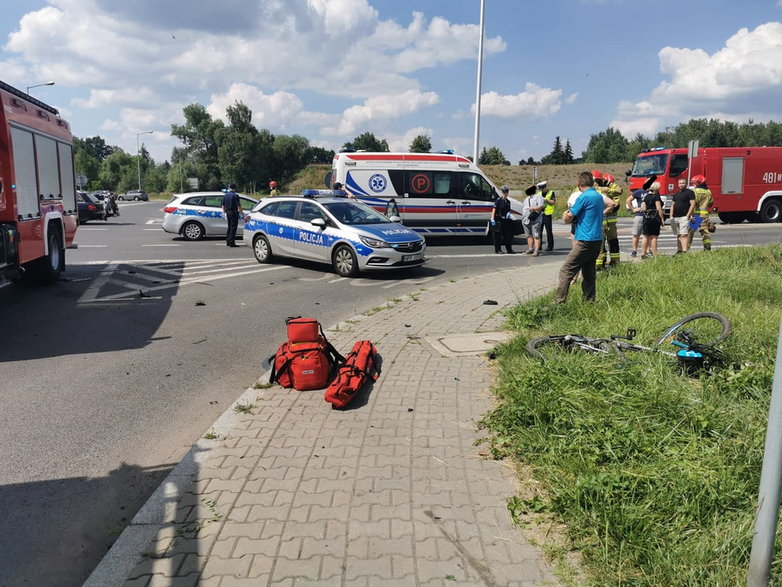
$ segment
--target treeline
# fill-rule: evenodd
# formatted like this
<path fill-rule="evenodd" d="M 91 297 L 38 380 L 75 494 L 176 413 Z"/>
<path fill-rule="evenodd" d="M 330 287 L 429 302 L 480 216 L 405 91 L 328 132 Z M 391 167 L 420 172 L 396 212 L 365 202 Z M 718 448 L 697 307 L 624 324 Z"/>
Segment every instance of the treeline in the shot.
<path fill-rule="evenodd" d="M 303 168 L 312 163 L 331 163 L 334 155 L 333 151 L 310 145 L 307 139 L 298 135 L 274 135 L 265 129 L 258 130 L 252 123 L 252 112 L 246 105 L 237 102 L 227 110 L 228 125 L 220 120 L 214 120 L 203 105 L 193 104 L 183 108 L 185 124 L 171 126 L 171 135 L 181 140 L 182 146 L 173 148 L 170 160 L 157 165 L 142 144 L 139 154 L 129 154 L 118 147 L 110 146 L 100 137 L 74 138 L 76 171 L 88 177 L 87 189 L 110 189 L 120 193 L 138 187 L 140 174 L 142 189 L 152 192 L 174 192 L 200 190 L 220 190 L 233 181 L 244 193 L 257 193 L 266 189 L 270 180 L 284 183 Z"/>
<path fill-rule="evenodd" d="M 140 174 L 142 188 L 151 192 L 174 192 L 200 190 L 218 190 L 233 182 L 246 194 L 267 191 L 268 181 L 275 180 L 283 185 L 307 165 L 317 163 L 330 164 L 335 151 L 313 146 L 301 135 L 274 135 L 265 129 L 258 130 L 252 123 L 252 111 L 240 101 L 226 109 L 228 123 L 213 119 L 202 104 L 192 104 L 183 108 L 185 124 L 171 126 L 171 134 L 181 141 L 182 146 L 173 148 L 170 160 L 157 165 L 142 143 L 139 154 L 129 154 L 118 147 L 107 145 L 101 137 L 74 138 L 76 171 L 88 178 L 87 189 L 110 189 L 121 193 L 138 187 Z M 658 133 L 651 139 L 639 133 L 630 141 L 613 127 L 592 136 L 581 158 L 575 158 L 568 139 L 564 145 L 557 135 L 552 151 L 537 162 L 532 157 L 519 161 L 518 165 L 631 162 L 642 151 L 655 147 L 687 147 L 689 140 L 699 140 L 701 147 L 728 146 L 782 146 L 782 122 L 740 124 L 712 119 L 694 119 Z M 389 144 L 368 131 L 341 146 L 355 150 L 389 151 Z M 484 147 L 479 156 L 478 165 L 511 165 L 498 147 Z M 431 137 L 418 134 L 407 148 L 412 152 L 431 152 Z"/>
<path fill-rule="evenodd" d="M 690 140 L 699 140 L 699 147 L 730 147 L 782 146 L 782 122 L 755 123 L 751 120 L 743 124 L 713 119 L 693 119 L 658 133 L 651 139 L 639 133 L 630 141 L 617 130 L 612 128 L 591 136 L 587 148 L 583 154 L 583 161 L 597 163 L 609 163 L 633 161 L 641 151 L 660 146 L 671 148 L 687 147 Z"/>

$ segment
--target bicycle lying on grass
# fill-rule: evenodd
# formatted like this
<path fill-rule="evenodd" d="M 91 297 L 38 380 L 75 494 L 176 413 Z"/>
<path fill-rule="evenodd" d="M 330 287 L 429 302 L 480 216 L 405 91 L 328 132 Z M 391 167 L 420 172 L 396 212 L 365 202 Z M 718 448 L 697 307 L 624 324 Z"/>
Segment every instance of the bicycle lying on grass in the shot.
<path fill-rule="evenodd" d="M 607 338 L 592 338 L 577 334 L 551 335 L 533 338 L 527 344 L 526 349 L 532 356 L 546 361 L 558 351 L 574 351 L 617 356 L 623 360 L 625 352 L 653 352 L 676 358 L 682 369 L 688 373 L 693 373 L 727 365 L 723 352 L 715 346 L 729 335 L 731 327 L 727 318 L 719 313 L 711 312 L 700 312 L 686 316 L 667 329 L 654 346 L 644 346 L 630 342 L 636 337 L 636 330 L 630 327 L 625 335 L 611 335 Z M 679 348 L 675 351 L 665 350 L 662 345 L 671 344 Z"/>

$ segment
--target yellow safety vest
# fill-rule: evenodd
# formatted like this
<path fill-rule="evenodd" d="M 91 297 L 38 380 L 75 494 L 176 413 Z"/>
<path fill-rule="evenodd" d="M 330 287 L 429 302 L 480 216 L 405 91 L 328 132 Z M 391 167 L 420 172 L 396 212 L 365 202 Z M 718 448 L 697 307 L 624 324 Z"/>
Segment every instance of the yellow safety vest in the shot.
<path fill-rule="evenodd" d="M 713 198 L 709 189 L 705 188 L 695 188 L 694 190 L 696 203 L 694 213 L 703 216 L 708 216 L 709 211 L 713 204 Z"/>
<path fill-rule="evenodd" d="M 546 203 L 543 211 L 544 215 L 553 215 L 555 209 L 554 205 Z M 555 194 L 551 189 L 541 193 L 543 194 L 544 200 L 548 199 L 551 193 L 551 198 L 555 200 Z"/>

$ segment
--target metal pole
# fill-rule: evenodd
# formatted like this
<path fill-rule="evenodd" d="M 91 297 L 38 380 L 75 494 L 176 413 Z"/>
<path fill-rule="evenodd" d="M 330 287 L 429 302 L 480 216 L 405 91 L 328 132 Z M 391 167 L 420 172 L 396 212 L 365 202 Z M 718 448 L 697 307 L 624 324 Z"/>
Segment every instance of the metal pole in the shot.
<path fill-rule="evenodd" d="M 782 325 L 781 322 L 778 342 L 764 453 L 760 482 L 755 527 L 752 543 L 747 581 L 747 587 L 767 587 L 774 548 L 780 500 L 780 490 L 782 486 Z"/>
<path fill-rule="evenodd" d="M 26 92 L 29 96 L 30 90 L 30 89 L 38 87 L 55 85 L 55 81 L 49 81 L 44 83 L 32 85 L 26 87 Z"/>
<path fill-rule="evenodd" d="M 476 96 L 476 106 L 474 136 L 473 161 L 477 166 L 478 160 L 480 125 L 481 91 L 482 76 L 483 56 L 484 34 L 484 16 L 485 0 L 481 0 L 480 7 L 480 22 L 479 27 L 480 31 L 478 55 L 477 81 Z"/>

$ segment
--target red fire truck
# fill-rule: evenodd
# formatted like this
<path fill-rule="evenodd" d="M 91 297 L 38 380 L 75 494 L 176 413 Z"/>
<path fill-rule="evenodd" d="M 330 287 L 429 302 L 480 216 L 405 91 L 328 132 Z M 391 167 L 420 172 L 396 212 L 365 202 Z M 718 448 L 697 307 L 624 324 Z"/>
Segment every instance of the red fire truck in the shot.
<path fill-rule="evenodd" d="M 56 281 L 65 267 L 65 249 L 72 246 L 78 223 L 72 138 L 68 123 L 60 118 L 56 109 L 5 83 L 0 81 L 0 204 L 0 274 L 16 282 L 49 283 Z"/>
<path fill-rule="evenodd" d="M 734 223 L 745 221 L 778 222 L 782 219 L 782 147 L 723 147 L 699 148 L 690 168 L 687 148 L 669 149 L 658 147 L 639 154 L 629 175 L 630 190 L 640 188 L 649 176 L 656 175 L 661 185 L 660 194 L 672 194 L 678 191 L 677 180 L 681 177 L 687 178 L 699 174 L 704 175 L 714 199 L 713 211 L 717 212 L 721 222 Z"/>

